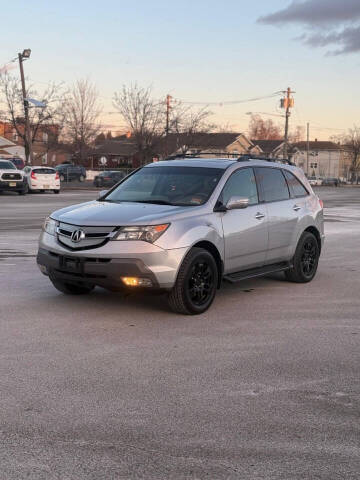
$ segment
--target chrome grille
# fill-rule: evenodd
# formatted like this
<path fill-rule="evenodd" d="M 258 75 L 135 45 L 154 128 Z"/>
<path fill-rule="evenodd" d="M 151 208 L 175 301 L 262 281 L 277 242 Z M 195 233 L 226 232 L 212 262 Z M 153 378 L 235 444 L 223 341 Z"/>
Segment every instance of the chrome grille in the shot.
<path fill-rule="evenodd" d="M 57 238 L 59 243 L 73 250 L 96 248 L 106 243 L 114 234 L 118 229 L 117 227 L 109 226 L 94 227 L 92 226 L 82 226 L 72 225 L 60 222 L 57 228 Z M 79 231 L 83 232 L 78 235 L 78 238 L 74 240 L 74 233 Z"/>

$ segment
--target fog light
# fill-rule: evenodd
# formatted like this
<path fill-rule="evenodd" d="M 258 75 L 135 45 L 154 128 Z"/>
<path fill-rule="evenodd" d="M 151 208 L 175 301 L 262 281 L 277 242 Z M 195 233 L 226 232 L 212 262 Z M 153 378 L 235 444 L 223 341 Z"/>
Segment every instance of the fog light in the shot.
<path fill-rule="evenodd" d="M 48 275 L 47 268 L 45 265 L 39 264 L 38 265 L 38 266 L 40 270 L 44 275 Z"/>
<path fill-rule="evenodd" d="M 152 284 L 151 280 L 147 278 L 129 277 L 122 277 L 121 279 L 126 286 L 137 287 L 135 286 L 150 287 L 152 286 Z"/>

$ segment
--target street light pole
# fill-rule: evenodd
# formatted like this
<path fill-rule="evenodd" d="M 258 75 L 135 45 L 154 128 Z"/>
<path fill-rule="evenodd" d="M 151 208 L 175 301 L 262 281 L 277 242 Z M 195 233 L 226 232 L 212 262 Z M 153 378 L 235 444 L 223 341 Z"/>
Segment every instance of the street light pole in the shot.
<path fill-rule="evenodd" d="M 32 136 L 30 123 L 29 116 L 29 103 L 27 99 L 24 74 L 23 65 L 23 58 L 30 58 L 31 49 L 26 49 L 22 53 L 18 53 L 21 80 L 22 88 L 22 92 L 24 108 L 25 128 L 24 137 L 25 135 L 25 149 L 26 163 L 31 164 L 33 159 L 32 150 Z"/>

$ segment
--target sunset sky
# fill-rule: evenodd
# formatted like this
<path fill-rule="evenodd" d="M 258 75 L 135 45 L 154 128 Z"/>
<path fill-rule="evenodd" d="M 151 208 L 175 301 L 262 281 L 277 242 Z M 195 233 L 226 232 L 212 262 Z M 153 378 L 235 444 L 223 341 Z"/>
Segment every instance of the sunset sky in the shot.
<path fill-rule="evenodd" d="M 292 2 L 288 0 L 260 0 L 254 2 L 234 0 L 129 1 L 115 0 L 91 1 L 79 0 L 56 2 L 40 0 L 33 2 L 15 0 L 2 5 L 0 67 L 25 48 L 32 48 L 31 59 L 25 64 L 26 74 L 41 90 L 50 81 L 71 83 L 80 78 L 89 78 L 97 85 L 103 106 L 103 121 L 114 131 L 121 130 L 123 122 L 119 115 L 113 114 L 112 95 L 123 84 L 135 82 L 142 86 L 152 85 L 157 96 L 162 97 L 169 93 L 176 99 L 197 102 L 226 102 L 267 95 L 290 86 L 295 92 L 295 107 L 292 112 L 291 122 L 293 126 L 311 124 L 311 138 L 325 139 L 356 124 L 360 125 L 360 0 L 309 0 Z M 246 111 L 280 113 L 277 97 L 255 102 L 211 107 L 214 114 L 212 121 L 223 125 L 228 124 L 236 131 L 246 131 L 249 119 Z"/>

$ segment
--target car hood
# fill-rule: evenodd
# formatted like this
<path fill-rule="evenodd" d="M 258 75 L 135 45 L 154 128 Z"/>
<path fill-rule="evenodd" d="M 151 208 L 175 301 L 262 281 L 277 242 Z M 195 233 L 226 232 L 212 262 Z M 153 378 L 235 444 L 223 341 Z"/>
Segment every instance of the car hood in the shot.
<path fill-rule="evenodd" d="M 145 204 L 132 202 L 115 203 L 96 201 L 89 202 L 64 208 L 56 211 L 50 216 L 54 219 L 66 223 L 82 226 L 112 226 L 156 224 L 174 220 L 175 216 L 180 217 L 184 214 L 188 215 L 191 211 L 193 213 L 201 207 L 190 207 L 149 204 Z"/>

